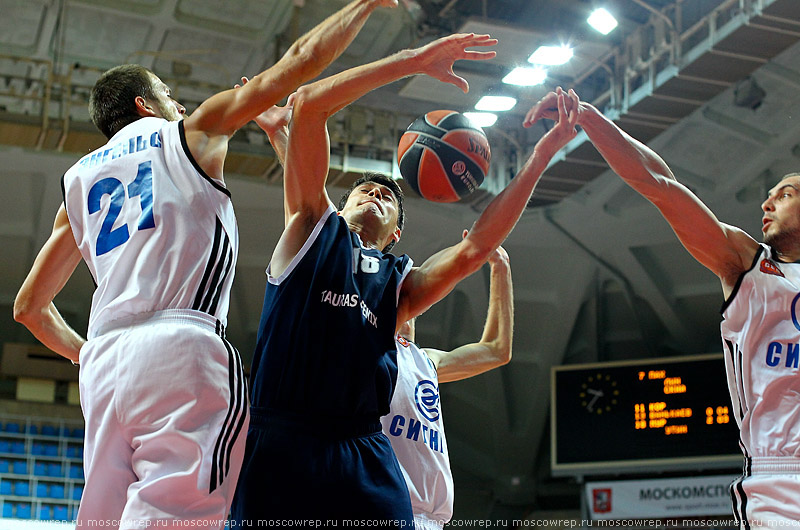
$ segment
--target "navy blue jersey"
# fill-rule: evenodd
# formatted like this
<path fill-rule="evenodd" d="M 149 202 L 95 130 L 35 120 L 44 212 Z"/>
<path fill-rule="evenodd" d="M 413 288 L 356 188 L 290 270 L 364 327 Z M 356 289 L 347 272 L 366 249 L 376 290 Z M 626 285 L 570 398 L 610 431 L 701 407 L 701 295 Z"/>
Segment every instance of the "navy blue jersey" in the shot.
<path fill-rule="evenodd" d="M 269 276 L 251 373 L 251 405 L 256 408 L 305 417 L 375 419 L 388 413 L 397 373 L 394 337 L 399 289 L 402 280 L 411 269 L 412 261 L 407 255 L 399 257 L 363 247 L 358 236 L 349 230 L 347 223 L 331 207 L 319 221 L 305 244 L 284 273 L 278 279 Z"/>

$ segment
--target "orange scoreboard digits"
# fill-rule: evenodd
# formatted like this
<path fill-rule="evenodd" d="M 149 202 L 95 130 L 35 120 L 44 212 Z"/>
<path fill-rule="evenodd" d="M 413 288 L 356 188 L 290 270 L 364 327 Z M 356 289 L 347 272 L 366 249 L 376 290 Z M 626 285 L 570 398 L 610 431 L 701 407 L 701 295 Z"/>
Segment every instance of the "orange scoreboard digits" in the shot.
<path fill-rule="evenodd" d="M 554 367 L 551 375 L 551 431 L 552 467 L 554 474 L 590 474 L 617 473 L 623 468 L 658 470 L 685 469 L 700 466 L 723 468 L 739 466 L 742 458 L 737 445 L 738 433 L 727 389 L 724 362 L 721 354 L 585 365 L 570 365 Z"/>

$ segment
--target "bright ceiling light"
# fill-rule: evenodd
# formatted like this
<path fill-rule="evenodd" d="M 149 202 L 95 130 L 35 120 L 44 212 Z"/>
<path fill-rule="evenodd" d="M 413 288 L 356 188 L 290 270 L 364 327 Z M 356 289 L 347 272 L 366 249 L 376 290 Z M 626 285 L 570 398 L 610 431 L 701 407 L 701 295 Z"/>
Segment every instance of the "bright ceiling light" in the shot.
<path fill-rule="evenodd" d="M 565 64 L 567 62 L 573 57 L 573 50 L 567 46 L 541 46 L 528 58 L 528 62 L 535 64 L 552 66 Z"/>
<path fill-rule="evenodd" d="M 617 27 L 618 23 L 614 16 L 605 9 L 603 8 L 598 8 L 592 12 L 587 21 L 593 28 L 604 35 L 606 35 Z"/>
<path fill-rule="evenodd" d="M 503 78 L 503 83 L 521 86 L 533 86 L 541 84 L 546 80 L 547 74 L 547 69 L 541 68 L 517 67 Z"/>
<path fill-rule="evenodd" d="M 501 96 L 483 96 L 475 106 L 475 109 L 481 111 L 506 111 L 512 109 L 516 104 L 517 100 L 513 97 Z"/>
<path fill-rule="evenodd" d="M 493 113 L 485 112 L 464 112 L 463 115 L 467 117 L 472 123 L 480 127 L 489 127 L 495 124 L 497 120 L 497 115 Z"/>

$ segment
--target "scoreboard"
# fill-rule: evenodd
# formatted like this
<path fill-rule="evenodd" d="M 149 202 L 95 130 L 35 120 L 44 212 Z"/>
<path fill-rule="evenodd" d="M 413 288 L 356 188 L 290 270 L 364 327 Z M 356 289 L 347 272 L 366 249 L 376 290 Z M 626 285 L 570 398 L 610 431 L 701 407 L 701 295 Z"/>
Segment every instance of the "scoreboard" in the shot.
<path fill-rule="evenodd" d="M 554 475 L 617 474 L 622 472 L 663 471 L 686 469 L 736 468 L 741 466 L 742 455 L 738 445 L 738 428 L 732 411 L 722 354 L 583 365 L 554 366 L 551 373 L 551 467 Z"/>

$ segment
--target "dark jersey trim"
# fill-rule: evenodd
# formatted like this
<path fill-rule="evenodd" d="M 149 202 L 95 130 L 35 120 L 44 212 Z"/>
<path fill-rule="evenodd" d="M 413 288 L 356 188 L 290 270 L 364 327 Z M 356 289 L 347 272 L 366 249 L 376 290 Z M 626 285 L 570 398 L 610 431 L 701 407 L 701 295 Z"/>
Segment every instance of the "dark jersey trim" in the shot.
<path fill-rule="evenodd" d="M 211 314 L 215 314 L 220 300 L 223 286 L 232 267 L 234 259 L 232 247 L 227 246 L 226 259 L 225 263 L 226 263 L 224 272 L 216 287 L 215 293 L 208 311 Z M 226 237 L 226 243 L 228 241 Z"/>
<path fill-rule="evenodd" d="M 212 303 L 215 295 L 219 294 L 219 284 L 225 280 L 222 276 L 222 271 L 228 258 L 230 252 L 229 239 L 223 229 L 223 238 L 221 250 L 215 261 L 213 275 L 209 284 L 205 292 L 201 305 L 199 309 L 205 312 L 211 313 Z"/>
<path fill-rule="evenodd" d="M 219 218 L 217 218 L 214 239 L 207 263 L 192 306 L 193 309 L 211 314 L 216 310 L 221 294 L 221 286 L 225 281 L 234 261 L 233 251 L 230 245 L 230 240 Z"/>
<path fill-rule="evenodd" d="M 733 342 L 727 339 L 724 339 L 724 344 L 729 352 L 731 365 L 734 372 L 733 376 L 737 386 L 737 397 L 740 413 L 740 420 L 743 419 L 744 413 L 746 409 L 745 405 L 742 401 L 743 389 L 743 384 L 741 378 L 741 374 L 740 370 L 741 364 L 740 360 L 741 356 Z"/>
<path fill-rule="evenodd" d="M 201 305 L 200 310 L 212 315 L 216 310 L 220 295 L 222 292 L 222 285 L 227 277 L 233 262 L 233 252 L 230 246 L 230 240 L 227 233 L 223 231 L 222 249 L 214 266 L 214 275 L 212 276 Z M 224 274 L 221 272 L 225 270 Z"/>
<path fill-rule="evenodd" d="M 178 127 L 180 142 L 186 156 L 192 164 L 196 171 L 213 186 L 228 196 L 231 197 L 230 191 L 218 181 L 208 176 L 198 163 L 189 150 L 185 134 L 184 122 L 182 120 L 178 122 Z"/>
<path fill-rule="evenodd" d="M 721 307 L 720 312 L 722 315 L 732 302 L 735 297 L 746 274 L 754 269 L 764 251 L 764 247 L 759 244 L 759 248 L 749 268 L 741 273 L 732 291 L 727 300 L 724 301 Z"/>
<path fill-rule="evenodd" d="M 204 288 L 209 278 L 214 267 L 215 259 L 219 251 L 219 247 L 222 233 L 222 225 L 219 219 L 217 217 L 214 238 L 210 255 L 202 278 L 191 309 L 200 310 L 203 295 L 206 291 Z"/>

